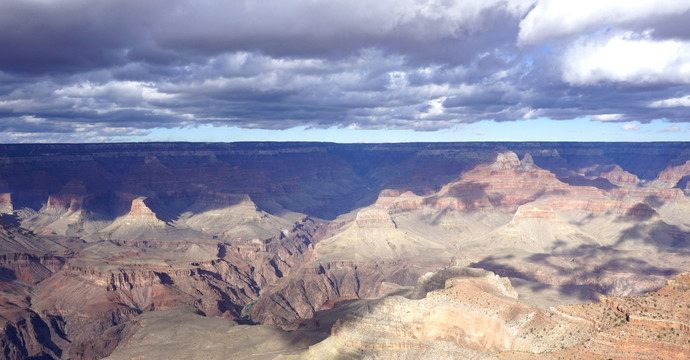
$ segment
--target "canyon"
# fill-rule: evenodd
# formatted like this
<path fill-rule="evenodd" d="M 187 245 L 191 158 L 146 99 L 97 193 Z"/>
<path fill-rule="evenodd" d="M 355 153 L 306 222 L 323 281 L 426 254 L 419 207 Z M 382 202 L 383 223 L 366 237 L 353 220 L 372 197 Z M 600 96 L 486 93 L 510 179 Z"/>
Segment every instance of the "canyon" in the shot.
<path fill-rule="evenodd" d="M 690 143 L 422 143 L 384 144 L 276 143 L 126 143 L 118 144 L 0 144 L 0 346 L 7 359 L 99 359 L 240 358 L 245 359 L 482 358 L 687 358 L 690 354 Z"/>

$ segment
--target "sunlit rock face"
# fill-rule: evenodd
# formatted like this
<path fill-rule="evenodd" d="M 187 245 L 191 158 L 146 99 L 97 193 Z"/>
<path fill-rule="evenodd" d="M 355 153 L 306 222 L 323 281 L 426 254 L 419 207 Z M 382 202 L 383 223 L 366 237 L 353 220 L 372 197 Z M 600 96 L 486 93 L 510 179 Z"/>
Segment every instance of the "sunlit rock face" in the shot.
<path fill-rule="evenodd" d="M 687 200 L 690 145 L 685 143 L 599 144 L 583 143 L 333 144 L 303 143 L 254 143 L 230 144 L 156 143 L 150 144 L 0 145 L 0 325 L 0 345 L 7 358 L 157 358 L 145 349 L 158 348 L 159 358 L 174 358 L 195 349 L 209 349 L 208 358 L 239 358 L 268 353 L 289 358 L 484 358 L 559 357 L 600 358 L 609 352 L 619 358 L 684 355 L 689 313 L 675 305 L 687 302 L 686 272 L 690 271 L 690 204 Z M 230 336 L 226 347 L 209 344 Z M 184 337 L 173 329 L 197 329 Z M 244 333 L 260 338 L 240 340 Z M 204 332 L 205 325 L 222 333 Z"/>
<path fill-rule="evenodd" d="M 503 359 L 548 359 L 569 358 L 597 359 L 602 357 L 625 358 L 654 358 L 683 359 L 690 355 L 687 343 L 690 339 L 690 315 L 683 309 L 690 296 L 687 272 L 671 280 L 658 291 L 632 298 L 602 297 L 597 301 L 586 305 L 566 305 L 544 309 L 520 301 L 519 296 L 509 280 L 489 272 L 473 269 L 448 269 L 419 280 L 418 288 L 425 287 L 422 299 L 410 299 L 399 296 L 387 297 L 354 311 L 342 318 L 333 326 L 330 337 L 300 354 L 301 359 L 372 358 L 432 359 L 441 357 Z M 437 277 L 439 287 L 428 287 L 428 281 Z"/>
<path fill-rule="evenodd" d="M 11 198 L 11 193 L 0 193 L 0 213 L 5 214 L 10 214 L 14 211 Z"/>

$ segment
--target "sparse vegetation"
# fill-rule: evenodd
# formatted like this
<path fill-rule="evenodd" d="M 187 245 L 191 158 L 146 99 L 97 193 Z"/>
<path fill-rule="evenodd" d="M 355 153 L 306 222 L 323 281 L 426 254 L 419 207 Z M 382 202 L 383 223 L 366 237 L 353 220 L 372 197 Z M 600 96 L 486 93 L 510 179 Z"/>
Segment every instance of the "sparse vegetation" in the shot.
<path fill-rule="evenodd" d="M 253 323 L 251 313 L 258 300 L 254 300 L 249 303 L 243 307 L 240 314 L 242 318 L 243 319 L 250 323 Z"/>

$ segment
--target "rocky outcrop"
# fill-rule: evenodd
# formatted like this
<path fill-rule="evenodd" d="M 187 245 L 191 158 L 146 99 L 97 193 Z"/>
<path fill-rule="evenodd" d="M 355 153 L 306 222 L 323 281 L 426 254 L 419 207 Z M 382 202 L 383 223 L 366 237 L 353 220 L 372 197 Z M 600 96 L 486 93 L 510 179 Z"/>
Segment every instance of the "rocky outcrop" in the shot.
<path fill-rule="evenodd" d="M 688 160 L 681 165 L 673 166 L 669 166 L 660 173 L 655 181 L 653 182 L 654 186 L 661 187 L 670 188 L 676 186 L 681 179 L 686 176 L 690 175 L 690 160 Z"/>
<path fill-rule="evenodd" d="M 137 197 L 132 200 L 129 212 L 126 215 L 119 217 L 108 226 L 100 230 L 100 233 L 105 234 L 106 239 L 156 239 L 158 233 L 166 229 L 168 225 L 157 217 L 155 213 L 145 203 L 146 197 Z"/>
<path fill-rule="evenodd" d="M 140 219 L 145 221 L 154 223 L 159 224 L 160 220 L 157 219 L 156 215 L 145 203 L 146 197 L 138 197 L 132 201 L 130 211 L 126 216 L 128 220 Z"/>
<path fill-rule="evenodd" d="M 464 210 L 473 211 L 484 209 L 502 209 L 507 211 L 515 210 L 517 206 L 533 201 L 538 197 L 564 190 L 568 185 L 558 180 L 555 175 L 545 170 L 536 167 L 529 156 L 523 164 L 514 152 L 507 152 L 497 153 L 495 162 L 490 164 L 480 165 L 464 174 L 459 181 L 448 184 L 441 189 L 436 196 L 428 199 L 426 203 L 440 210 L 449 206 L 456 211 Z"/>
<path fill-rule="evenodd" d="M 673 279 L 668 280 L 665 287 L 638 297 L 628 298 L 601 296 L 600 301 L 619 312 L 629 323 L 647 328 L 664 329 L 675 328 L 686 333 L 690 338 L 690 309 L 685 308 L 682 304 L 688 300 L 690 289 L 690 273 L 685 273 L 677 276 Z"/>
<path fill-rule="evenodd" d="M 416 210 L 424 205 L 425 197 L 417 195 L 410 191 L 405 192 L 388 189 L 387 190 L 381 191 L 375 205 L 387 209 L 389 214 L 393 214 L 403 212 Z"/>
<path fill-rule="evenodd" d="M 13 254 L 6 254 L 0 255 L 0 267 L 5 272 L 11 274 L 12 279 L 19 279 L 34 285 L 48 278 L 54 273 L 58 271 L 64 264 L 64 259 L 47 254 L 37 255 L 22 253 L 15 253 Z"/>
<path fill-rule="evenodd" d="M 47 211 L 53 211 L 66 210 L 72 212 L 81 210 L 84 202 L 84 198 L 88 193 L 82 181 L 74 180 L 69 182 L 62 188 L 60 192 L 49 196 L 45 207 Z"/>
<path fill-rule="evenodd" d="M 23 310 L 18 313 L 16 318 L 12 320 L 0 317 L 0 350 L 6 359 L 60 359 L 64 353 L 62 349 L 66 347 L 69 343 L 65 338 L 61 336 L 59 325 L 60 319 L 49 318 L 45 320 L 35 313 L 29 310 Z"/>
<path fill-rule="evenodd" d="M 444 246 L 433 241 L 399 228 L 393 220 L 388 210 L 376 207 L 361 209 L 356 216 L 355 221 L 345 226 L 337 233 L 319 242 L 315 247 L 313 259 L 321 262 L 346 261 L 361 262 L 382 260 L 386 261 L 398 259 L 411 259 L 417 257 L 416 261 L 425 262 L 430 256 L 436 261 L 445 257 Z"/>
<path fill-rule="evenodd" d="M 68 264 L 55 274 L 39 284 L 32 300 L 32 307 L 43 317 L 52 317 L 62 319 L 65 338 L 70 339 L 72 343 L 62 349 L 75 355 L 84 352 L 87 347 L 90 352 L 99 353 L 99 348 L 106 349 L 114 339 L 104 334 L 113 327 L 134 319 L 144 312 L 163 310 L 183 305 L 193 306 L 208 316 L 221 316 L 233 319 L 240 319 L 240 309 L 258 295 L 258 289 L 250 276 L 227 262 L 221 261 L 186 268 L 176 268 L 143 266 L 139 268 L 107 267 L 89 267 Z"/>
<path fill-rule="evenodd" d="M 6 181 L 0 175 L 0 214 L 12 214 L 14 210 L 11 198 L 11 193 L 8 185 Z"/>
<path fill-rule="evenodd" d="M 76 197 L 70 194 L 58 194 L 49 196 L 46 206 L 46 211 L 56 211 L 65 210 L 69 212 L 74 212 L 82 210 L 84 200 L 83 197 Z"/>
<path fill-rule="evenodd" d="M 395 229 L 396 226 L 386 209 L 378 208 L 372 208 L 364 210 L 357 213 L 355 221 L 356 226 L 360 228 L 370 228 L 391 229 Z"/>
<path fill-rule="evenodd" d="M 384 281 L 408 285 L 415 283 L 421 269 L 403 262 L 358 263 L 342 261 L 335 263 L 315 264 L 303 267 L 293 272 L 291 276 L 285 278 L 270 290 L 270 294 L 261 297 L 252 310 L 252 319 L 263 324 L 272 324 L 280 326 L 286 329 L 295 329 L 303 320 L 311 318 L 331 300 L 341 298 L 359 298 L 376 297 L 380 292 L 379 288 Z"/>
<path fill-rule="evenodd" d="M 430 359 L 446 356 L 467 358 L 531 359 L 552 359 L 572 357 L 590 359 L 607 358 L 655 358 L 682 359 L 690 355 L 687 345 L 690 335 L 687 330 L 689 318 L 688 313 L 682 311 L 688 292 L 675 290 L 672 285 L 644 296 L 632 298 L 604 298 L 598 303 L 588 305 L 564 306 L 543 310 L 520 302 L 508 280 L 488 272 L 457 269 L 448 269 L 441 273 L 428 275 L 420 279 L 420 287 L 430 290 L 423 299 L 412 300 L 397 296 L 387 297 L 351 313 L 338 321 L 333 328 L 330 337 L 300 355 L 300 359 L 371 358 L 381 357 Z M 631 314 L 628 304 L 642 303 L 657 304 L 643 311 L 645 320 L 639 320 Z M 685 277 L 681 276 L 673 284 L 683 283 Z"/>
<path fill-rule="evenodd" d="M 11 193 L 0 193 L 0 214 L 12 214 L 14 210 L 13 203 L 12 205 Z"/>
<path fill-rule="evenodd" d="M 303 219 L 305 215 L 283 211 L 282 216 L 276 216 L 260 209 L 251 199 L 249 195 L 243 194 L 233 194 L 204 190 L 199 195 L 195 203 L 179 216 L 175 223 L 177 227 L 189 228 L 213 235 L 220 235 L 235 239 L 249 240 L 254 239 L 266 239 L 277 235 L 284 231 L 289 231 L 295 223 Z"/>
<path fill-rule="evenodd" d="M 329 339 L 312 347 L 303 357 L 308 358 L 328 357 L 328 348 L 334 348 L 343 353 L 358 353 L 370 358 L 383 355 L 406 358 L 405 354 L 409 354 L 416 349 L 423 349 L 427 354 L 422 358 L 432 358 L 444 353 L 453 356 L 487 356 L 490 352 L 517 350 L 531 352 L 540 352 L 554 347 L 569 346 L 579 340 L 580 336 L 562 336 L 564 332 L 582 331 L 590 326 L 578 323 L 570 324 L 560 316 L 528 306 L 517 301 L 517 294 L 508 281 L 486 271 L 468 270 L 459 270 L 445 280 L 442 288 L 428 292 L 423 299 L 412 300 L 397 296 L 387 297 L 372 305 L 352 313 L 341 319 L 334 325 Z M 556 332 L 545 329 L 559 328 Z M 420 280 L 420 284 L 425 284 L 428 280 Z M 534 341 L 541 338 L 544 343 Z M 430 280 L 437 275 L 429 275 Z"/>
<path fill-rule="evenodd" d="M 611 169 L 606 171 L 599 174 L 599 177 L 603 178 L 607 180 L 613 184 L 622 187 L 630 187 L 638 185 L 640 181 L 637 176 L 628 172 L 624 170 L 618 165 L 614 165 Z"/>

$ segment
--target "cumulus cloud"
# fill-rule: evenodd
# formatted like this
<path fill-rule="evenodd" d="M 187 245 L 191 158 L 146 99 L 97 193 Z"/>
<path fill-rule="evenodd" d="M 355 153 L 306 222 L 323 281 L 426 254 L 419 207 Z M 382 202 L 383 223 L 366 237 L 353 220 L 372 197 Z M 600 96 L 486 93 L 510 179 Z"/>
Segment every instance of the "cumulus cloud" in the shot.
<path fill-rule="evenodd" d="M 577 42 L 568 49 L 563 57 L 563 79 L 570 84 L 577 85 L 595 84 L 602 82 L 652 83 L 673 83 L 686 84 L 690 83 L 690 42 L 674 40 L 654 40 L 647 34 L 637 34 L 628 32 L 610 37 L 602 40 L 598 37 Z"/>
<path fill-rule="evenodd" d="M 629 2 L 602 0 L 582 3 L 542 0 L 447 0 L 317 1 L 116 0 L 108 1 L 0 1 L 0 95 L 0 141 L 89 141 L 146 135 L 150 129 L 212 124 L 247 128 L 284 129 L 298 126 L 327 128 L 439 130 L 483 120 L 510 121 L 545 117 L 557 120 L 585 117 L 598 121 L 647 123 L 652 120 L 687 121 L 690 87 L 690 4 L 686 1 Z"/>
<path fill-rule="evenodd" d="M 652 102 L 649 106 L 653 108 L 657 108 L 680 107 L 690 107 L 690 94 L 685 96 L 659 100 Z"/>
<path fill-rule="evenodd" d="M 634 123 L 627 123 L 621 126 L 622 131 L 623 130 L 626 131 L 636 131 L 640 129 L 639 125 Z"/>
<path fill-rule="evenodd" d="M 623 118 L 623 114 L 598 114 L 596 115 L 592 115 L 591 118 L 592 120 L 599 121 L 607 122 L 608 121 L 617 121 L 622 119 Z"/>
<path fill-rule="evenodd" d="M 657 21 L 669 16 L 673 17 L 690 10 L 690 3 L 683 0 L 643 0 L 631 1 L 609 0 L 583 0 L 577 1 L 541 0 L 536 3 L 533 10 L 521 21 L 518 42 L 523 45 L 534 44 L 549 38 L 575 34 L 588 31 L 599 27 L 626 26 L 635 26 L 639 24 L 646 24 L 651 18 Z"/>

